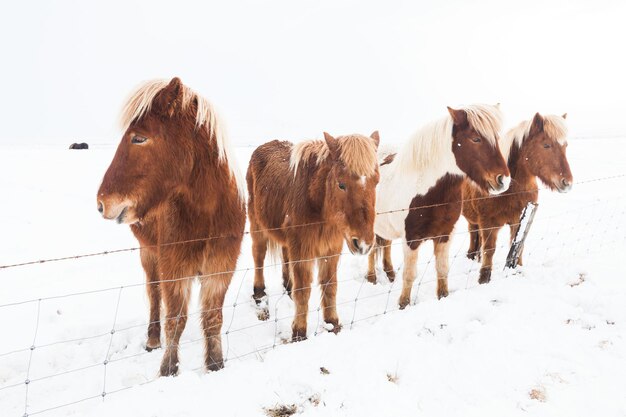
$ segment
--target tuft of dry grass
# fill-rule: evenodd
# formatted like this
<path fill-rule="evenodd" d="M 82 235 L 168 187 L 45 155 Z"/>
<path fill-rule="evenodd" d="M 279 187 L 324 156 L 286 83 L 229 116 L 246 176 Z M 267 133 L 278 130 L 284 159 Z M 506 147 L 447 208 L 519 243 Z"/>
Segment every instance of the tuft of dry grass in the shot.
<path fill-rule="evenodd" d="M 330 372 L 327 368 L 323 367 L 320 367 L 320 373 L 324 375 L 326 375 L 330 374 Z"/>
<path fill-rule="evenodd" d="M 578 280 L 569 284 L 569 286 L 573 288 L 574 287 L 580 285 L 585 282 L 586 278 L 586 274 L 583 273 L 579 273 Z"/>
<path fill-rule="evenodd" d="M 393 383 L 396 384 L 398 383 L 399 378 L 397 374 L 398 373 L 390 374 L 392 373 L 387 373 L 387 377 L 388 381 Z"/>
<path fill-rule="evenodd" d="M 319 405 L 321 402 L 321 396 L 318 394 L 313 394 L 312 396 L 308 398 L 309 403 L 310 403 L 315 407 L 319 406 Z"/>
<path fill-rule="evenodd" d="M 287 405 L 278 405 L 278 404 L 273 407 L 264 408 L 265 414 L 269 417 L 288 417 L 294 415 L 297 411 L 297 407 L 295 404 Z"/>
<path fill-rule="evenodd" d="M 529 396 L 532 400 L 535 400 L 541 402 L 546 402 L 547 398 L 546 394 L 545 389 L 544 387 L 540 387 L 536 388 L 530 389 Z"/>

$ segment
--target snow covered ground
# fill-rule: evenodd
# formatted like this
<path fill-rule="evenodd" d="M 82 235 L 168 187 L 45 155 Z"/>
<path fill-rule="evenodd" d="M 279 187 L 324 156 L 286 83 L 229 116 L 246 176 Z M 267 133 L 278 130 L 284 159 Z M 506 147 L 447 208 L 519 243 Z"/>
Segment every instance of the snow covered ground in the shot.
<path fill-rule="evenodd" d="M 381 273 L 377 286 L 364 281 L 367 259 L 344 255 L 340 265 L 338 302 L 343 331 L 336 336 L 323 330 L 317 291 L 311 297 L 307 342 L 287 344 L 294 304 L 282 292 L 279 268 L 267 268 L 271 320 L 258 322 L 253 303 L 250 240 L 246 237 L 236 273 L 226 299 L 223 343 L 227 361 L 225 369 L 208 375 L 201 369 L 203 343 L 194 303 L 182 341 L 180 376 L 172 378 L 156 378 L 162 351 L 144 352 L 147 306 L 138 252 L 132 251 L 0 270 L 0 416 L 20 416 L 46 410 L 43 416 L 264 416 L 272 407 L 284 406 L 306 416 L 556 416 L 626 416 L 626 274 L 622 263 L 626 242 L 626 139 L 572 139 L 568 151 L 576 185 L 569 195 L 540 192 L 540 205 L 525 250 L 525 266 L 515 273 L 502 271 L 507 250 L 508 230 L 501 231 L 491 284 L 477 286 L 479 265 L 465 258 L 468 242 L 465 221 L 458 222 L 451 252 L 450 297 L 436 300 L 431 244 L 422 245 L 413 302 L 405 311 L 396 311 L 401 279 L 390 285 Z M 95 192 L 115 150 L 111 145 L 78 151 L 26 145 L 0 148 L 1 265 L 137 246 L 128 228 L 102 220 L 96 209 Z M 253 148 L 238 148 L 239 163 L 244 171 Z M 399 242 L 392 248 L 396 267 L 403 266 Z"/>

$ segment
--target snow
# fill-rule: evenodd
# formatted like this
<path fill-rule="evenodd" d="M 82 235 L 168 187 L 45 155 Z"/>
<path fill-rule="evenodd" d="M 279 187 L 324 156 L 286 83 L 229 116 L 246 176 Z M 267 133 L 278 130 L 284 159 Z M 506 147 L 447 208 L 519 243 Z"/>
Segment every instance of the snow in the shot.
<path fill-rule="evenodd" d="M 263 416 L 267 408 L 296 405 L 298 415 L 310 416 L 479 416 L 617 416 L 626 414 L 626 397 L 622 394 L 626 372 L 626 278 L 620 258 L 626 247 L 625 218 L 626 152 L 623 139 L 570 140 L 568 152 L 576 183 L 568 195 L 540 191 L 540 207 L 525 245 L 524 266 L 514 271 L 502 271 L 508 249 L 508 231 L 500 231 L 491 284 L 477 285 L 479 264 L 465 258 L 468 241 L 464 219 L 457 226 L 451 252 L 450 297 L 436 300 L 432 244 L 422 245 L 412 304 L 404 311 L 396 310 L 402 275 L 391 285 L 380 270 L 377 286 L 366 282 L 367 259 L 344 254 L 339 267 L 338 312 L 344 329 L 337 335 L 327 332 L 319 310 L 319 292 L 316 287 L 311 298 L 307 341 L 289 344 L 294 305 L 283 292 L 280 267 L 267 267 L 269 321 L 258 321 L 252 295 L 253 266 L 249 237 L 245 237 L 237 272 L 228 292 L 224 309 L 223 346 L 227 360 L 225 369 L 209 374 L 202 370 L 202 339 L 195 300 L 182 338 L 180 375 L 173 378 L 156 378 L 162 351 L 145 352 L 147 302 L 138 252 L 132 251 L 0 270 L 0 408 L 2 416 L 24 416 L 26 397 L 28 414 L 51 408 L 43 416 Z M 96 209 L 95 192 L 115 150 L 111 145 L 92 146 L 88 152 L 27 145 L 0 146 L 2 203 L 0 265 L 137 246 L 127 227 L 102 220 Z M 243 172 L 253 147 L 235 149 Z M 402 252 L 399 241 L 392 247 L 395 266 L 402 267 Z"/>

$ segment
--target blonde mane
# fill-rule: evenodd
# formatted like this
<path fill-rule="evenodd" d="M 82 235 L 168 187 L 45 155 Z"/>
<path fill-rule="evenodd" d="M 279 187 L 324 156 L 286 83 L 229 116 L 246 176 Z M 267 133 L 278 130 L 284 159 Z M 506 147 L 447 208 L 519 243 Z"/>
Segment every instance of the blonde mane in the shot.
<path fill-rule="evenodd" d="M 508 161 L 511 149 L 515 143 L 519 148 L 529 135 L 532 124 L 532 119 L 530 120 L 523 121 L 508 131 L 500 142 L 500 147 L 505 161 Z M 544 131 L 548 137 L 556 141 L 562 145 L 566 143 L 568 130 L 563 116 L 551 115 L 542 115 L 544 123 Z"/>
<path fill-rule="evenodd" d="M 398 167 L 404 172 L 410 172 L 416 170 L 422 170 L 440 160 L 451 150 L 452 140 L 453 121 L 451 115 L 446 115 L 445 117 L 426 125 L 414 134 L 398 153 Z M 469 123 L 479 134 L 485 138 L 494 146 L 498 140 L 502 122 L 502 114 L 497 105 L 476 104 L 460 108 L 466 112 Z"/>
<path fill-rule="evenodd" d="M 349 170 L 356 175 L 369 177 L 375 173 L 378 164 L 376 146 L 372 138 L 356 134 L 337 137 L 340 154 L 340 158 Z M 299 164 L 306 164 L 314 158 L 317 165 L 323 162 L 331 152 L 324 140 L 307 140 L 294 145 L 291 152 L 290 167 L 296 175 Z"/>
<path fill-rule="evenodd" d="M 182 85 L 182 110 L 186 109 L 195 100 L 197 104 L 195 123 L 196 129 L 205 129 L 209 137 L 215 139 L 218 151 L 218 160 L 227 163 L 231 176 L 236 180 L 239 197 L 245 199 L 245 182 L 239 170 L 225 130 L 224 124 L 210 102 L 185 85 Z M 144 82 L 130 95 L 123 108 L 120 118 L 120 122 L 123 130 L 127 130 L 131 123 L 141 118 L 150 111 L 154 99 L 159 92 L 169 84 L 169 80 L 157 79 Z"/>

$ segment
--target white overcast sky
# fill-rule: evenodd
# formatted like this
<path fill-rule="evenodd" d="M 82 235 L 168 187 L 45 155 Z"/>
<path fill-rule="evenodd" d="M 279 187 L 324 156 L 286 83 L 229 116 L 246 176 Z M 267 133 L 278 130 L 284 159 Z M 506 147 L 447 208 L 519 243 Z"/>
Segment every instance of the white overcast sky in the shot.
<path fill-rule="evenodd" d="M 257 144 L 276 138 L 298 140 L 319 136 L 325 130 L 335 134 L 381 130 L 382 140 L 402 140 L 423 123 L 445 114 L 445 106 L 483 102 L 501 102 L 509 126 L 538 112 L 567 113 L 573 136 L 613 135 L 626 133 L 624 110 L 626 66 L 626 2 L 602 0 L 588 1 L 384 1 L 294 0 L 173 2 L 171 1 L 34 1 L 5 3 L 0 18 L 0 72 L 2 76 L 0 143 L 36 143 L 62 145 L 77 141 L 117 144 L 121 135 L 117 123 L 120 107 L 131 89 L 142 80 L 180 76 L 184 82 L 211 100 L 225 119 L 234 143 Z"/>

